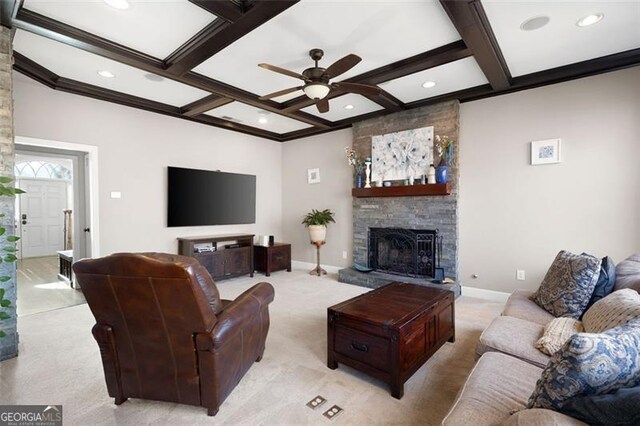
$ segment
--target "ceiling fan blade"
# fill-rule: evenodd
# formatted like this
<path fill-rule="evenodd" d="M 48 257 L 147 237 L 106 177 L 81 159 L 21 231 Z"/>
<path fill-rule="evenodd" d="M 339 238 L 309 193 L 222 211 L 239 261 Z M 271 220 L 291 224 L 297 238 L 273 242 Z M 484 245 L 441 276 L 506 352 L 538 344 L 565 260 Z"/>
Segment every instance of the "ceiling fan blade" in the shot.
<path fill-rule="evenodd" d="M 316 102 L 316 106 L 319 112 L 321 113 L 325 113 L 329 111 L 329 102 L 327 98 L 326 97 L 322 99 L 321 99 Z"/>
<path fill-rule="evenodd" d="M 304 81 L 309 81 L 306 77 L 301 74 L 292 71 L 279 67 L 264 63 L 259 63 L 258 66 L 268 70 L 272 71 L 292 77 L 300 79 Z"/>
<path fill-rule="evenodd" d="M 331 65 L 325 70 L 324 75 L 329 77 L 331 79 L 336 77 L 346 72 L 359 63 L 362 59 L 358 56 L 354 54 L 350 54 L 340 59 Z"/>
<path fill-rule="evenodd" d="M 344 91 L 355 93 L 367 96 L 375 96 L 381 93 L 382 89 L 377 86 L 354 83 L 341 82 L 339 83 L 333 83 L 334 86 Z"/>
<path fill-rule="evenodd" d="M 297 86 L 299 87 L 295 87 L 278 91 L 262 96 L 259 97 L 259 100 L 265 100 L 274 98 L 288 94 L 302 89 L 305 86 Z"/>

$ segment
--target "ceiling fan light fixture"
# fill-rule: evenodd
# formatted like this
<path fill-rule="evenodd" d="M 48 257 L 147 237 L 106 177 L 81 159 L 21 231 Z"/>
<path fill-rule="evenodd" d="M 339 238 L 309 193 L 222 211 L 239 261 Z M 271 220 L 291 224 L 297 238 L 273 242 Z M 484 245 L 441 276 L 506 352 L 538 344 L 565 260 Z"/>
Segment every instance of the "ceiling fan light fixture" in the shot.
<path fill-rule="evenodd" d="M 422 84 L 423 89 L 424 88 L 431 88 L 436 86 L 436 82 L 432 81 L 427 81 Z"/>
<path fill-rule="evenodd" d="M 550 22 L 550 18 L 547 16 L 536 16 L 525 20 L 520 26 L 521 31 L 532 31 L 537 30 L 545 26 Z"/>
<path fill-rule="evenodd" d="M 575 23 L 579 27 L 585 27 L 596 24 L 602 20 L 604 16 L 605 15 L 601 13 L 597 13 L 595 14 L 591 14 L 584 17 L 580 19 Z"/>
<path fill-rule="evenodd" d="M 125 10 L 129 9 L 130 5 L 128 1 L 129 0 L 103 0 L 107 5 L 113 8 L 120 10 Z"/>
<path fill-rule="evenodd" d="M 315 100 L 319 100 L 325 98 L 328 94 L 331 88 L 327 84 L 321 83 L 311 83 L 306 85 L 303 89 L 304 93 L 311 99 Z"/>

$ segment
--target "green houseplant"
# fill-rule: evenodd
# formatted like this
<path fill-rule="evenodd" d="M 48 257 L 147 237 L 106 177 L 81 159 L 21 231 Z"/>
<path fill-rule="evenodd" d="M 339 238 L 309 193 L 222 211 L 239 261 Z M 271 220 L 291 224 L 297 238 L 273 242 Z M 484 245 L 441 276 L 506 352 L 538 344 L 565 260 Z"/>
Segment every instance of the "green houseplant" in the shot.
<path fill-rule="evenodd" d="M 11 235 L 6 236 L 7 229 L 0 224 L 0 239 L 4 239 L 0 246 L 0 263 L 12 263 L 17 260 L 15 243 L 19 240 L 19 236 Z M 2 322 L 11 318 L 7 310 L 12 307 L 11 300 L 5 298 L 6 290 L 4 286 L 8 284 L 13 277 L 9 275 L 0 275 L 0 338 L 7 336 L 2 327 Z M 14 197 L 17 194 L 25 193 L 23 190 L 7 185 L 14 181 L 12 178 L 0 176 L 0 196 Z M 0 219 L 6 215 L 0 213 Z"/>
<path fill-rule="evenodd" d="M 324 242 L 326 239 L 326 228 L 329 223 L 335 223 L 334 214 L 329 208 L 321 211 L 314 209 L 304 217 L 302 222 L 309 230 L 309 232 L 311 243 L 315 243 Z"/>

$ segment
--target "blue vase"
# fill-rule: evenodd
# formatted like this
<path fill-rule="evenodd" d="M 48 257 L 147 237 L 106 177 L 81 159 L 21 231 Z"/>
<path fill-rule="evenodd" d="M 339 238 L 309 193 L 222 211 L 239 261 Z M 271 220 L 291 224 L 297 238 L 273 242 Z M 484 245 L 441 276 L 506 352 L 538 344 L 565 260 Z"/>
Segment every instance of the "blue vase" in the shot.
<path fill-rule="evenodd" d="M 447 183 L 448 181 L 448 174 L 449 166 L 445 165 L 442 165 L 437 167 L 436 172 L 436 183 Z"/>
<path fill-rule="evenodd" d="M 364 172 L 360 172 L 355 174 L 355 188 L 364 188 L 365 182 L 365 174 Z"/>

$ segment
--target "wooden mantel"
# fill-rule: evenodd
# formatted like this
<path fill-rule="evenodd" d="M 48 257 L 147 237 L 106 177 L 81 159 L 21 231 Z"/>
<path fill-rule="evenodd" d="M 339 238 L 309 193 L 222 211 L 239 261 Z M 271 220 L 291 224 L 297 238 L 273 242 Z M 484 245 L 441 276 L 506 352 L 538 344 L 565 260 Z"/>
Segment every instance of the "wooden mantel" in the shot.
<path fill-rule="evenodd" d="M 352 196 L 357 198 L 374 197 L 392 197 L 415 196 L 441 196 L 450 195 L 451 191 L 450 184 L 446 183 L 441 184 L 424 184 L 401 186 L 382 187 L 360 188 L 352 188 Z"/>

